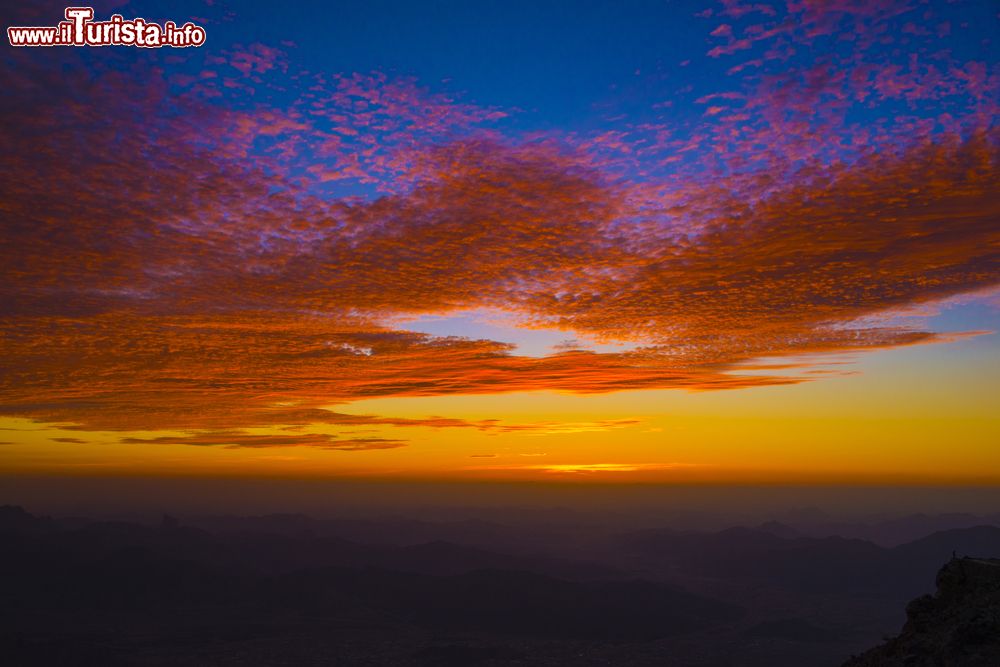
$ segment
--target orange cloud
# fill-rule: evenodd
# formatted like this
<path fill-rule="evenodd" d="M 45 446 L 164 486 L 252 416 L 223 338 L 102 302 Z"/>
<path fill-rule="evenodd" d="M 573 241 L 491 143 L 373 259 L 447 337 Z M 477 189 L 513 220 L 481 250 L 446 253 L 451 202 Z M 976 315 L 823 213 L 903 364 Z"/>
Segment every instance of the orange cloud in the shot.
<path fill-rule="evenodd" d="M 228 448 L 265 448 L 312 447 L 329 450 L 354 451 L 392 449 L 407 446 L 404 441 L 379 438 L 357 438 L 342 440 L 333 435 L 309 433 L 298 435 L 256 435 L 236 431 L 232 432 L 210 432 L 177 436 L 162 436 L 150 438 L 139 438 L 135 437 L 123 438 L 121 442 L 129 444 L 176 444 L 209 447 L 222 446 Z"/>
<path fill-rule="evenodd" d="M 385 76 L 342 76 L 286 109 L 214 106 L 203 89 L 172 97 L 162 79 L 140 87 L 123 72 L 99 72 L 85 80 L 27 62 L 2 74 L 9 97 L 0 114 L 11 140 L 4 156 L 0 283 L 0 366 L 0 413 L 95 430 L 184 429 L 198 434 L 135 441 L 211 446 L 369 448 L 401 441 L 240 434 L 247 427 L 311 424 L 421 426 L 500 432 L 616 428 L 626 424 L 553 425 L 343 415 L 321 408 L 365 398 L 555 390 L 589 393 L 658 388 L 709 390 L 803 382 L 803 374 L 754 375 L 753 361 L 766 357 L 859 351 L 948 340 L 935 332 L 872 323 L 885 313 L 987 288 L 999 283 L 1000 187 L 996 130 L 917 137 L 906 146 L 823 167 L 807 161 L 786 179 L 766 170 L 737 170 L 715 179 L 627 179 L 602 159 L 571 142 L 517 141 L 482 132 L 458 141 L 442 141 L 457 127 L 469 132 L 499 112 L 461 105 Z M 603 354 L 567 346 L 544 358 L 522 356 L 504 342 L 428 336 L 392 327 L 401 316 L 479 309 L 501 310 L 526 327 L 557 327 L 597 340 L 632 341 L 638 349 Z M 392 193 L 369 199 L 320 195 L 301 174 L 324 160 Z M 257 49 L 229 62 L 250 77 L 283 67 L 277 54 Z M 824 93 L 840 80 L 817 71 L 804 85 Z M 365 129 L 377 122 L 387 136 L 366 136 L 378 149 L 364 149 Z M 605 141 L 628 148 L 621 132 Z M 101 98 L 101 109 L 74 101 Z M 224 85 L 207 76 L 197 86 Z M 354 97 L 372 103 L 356 112 Z"/>
<path fill-rule="evenodd" d="M 569 475 L 600 473 L 631 473 L 647 471 L 669 470 L 699 467 L 704 464 L 688 463 L 583 463 L 579 464 L 549 464 L 527 465 L 503 465 L 481 466 L 473 468 L 477 470 L 538 471 L 553 474 L 571 474 Z"/>

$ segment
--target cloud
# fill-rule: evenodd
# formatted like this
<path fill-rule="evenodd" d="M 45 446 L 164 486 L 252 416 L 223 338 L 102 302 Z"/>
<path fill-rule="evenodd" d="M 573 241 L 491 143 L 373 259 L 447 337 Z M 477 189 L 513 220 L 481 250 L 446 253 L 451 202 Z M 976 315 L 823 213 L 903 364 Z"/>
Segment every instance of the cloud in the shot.
<path fill-rule="evenodd" d="M 544 422 L 513 424 L 504 424 L 496 420 L 485 420 L 477 423 L 477 427 L 481 430 L 489 432 L 499 432 L 503 433 L 526 432 L 533 435 L 568 434 L 577 433 L 601 432 L 630 427 L 642 423 L 638 420 L 632 419 L 619 419 L 617 420 L 602 420 L 587 422 Z"/>
<path fill-rule="evenodd" d="M 728 197 L 713 188 L 689 194 L 689 216 L 703 203 L 712 218 L 694 221 L 696 240 L 680 240 L 684 228 L 629 228 L 625 194 L 570 165 L 490 144 L 455 147 L 429 182 L 412 193 L 333 209 L 342 219 L 309 246 L 277 243 L 263 254 L 247 254 L 244 228 L 221 240 L 216 229 L 183 233 L 173 229 L 146 236 L 139 230 L 91 221 L 87 215 L 60 217 L 61 232 L 81 241 L 64 255 L 38 258 L 53 242 L 34 227 L 15 225 L 23 253 L 36 259 L 6 282 L 12 311 L 4 323 L 8 368 L 1 395 L 8 413 L 99 428 L 210 428 L 287 423 L 380 423 L 311 412 L 323 405 L 371 397 L 487 393 L 550 389 L 588 393 L 643 388 L 722 389 L 796 382 L 802 378 L 734 374 L 736 367 L 756 357 L 883 348 L 938 340 L 938 334 L 888 327 L 854 328 L 855 319 L 984 287 L 996 280 L 997 184 L 992 137 L 983 136 L 955 145 L 931 145 L 802 180 L 758 202 L 742 198 L 752 184 L 737 182 Z M 568 349 L 541 359 L 517 356 L 510 346 L 492 341 L 437 337 L 384 328 L 378 316 L 472 307 L 504 308 L 528 326 L 556 326 L 599 339 L 636 341 L 644 347 L 620 354 Z M 445 419 L 425 426 L 467 426 Z"/>
<path fill-rule="evenodd" d="M 652 125 L 653 142 L 632 127 L 606 129 L 597 136 L 505 136 L 491 125 L 505 114 L 380 74 L 305 75 L 269 46 L 234 50 L 190 80 L 118 66 L 79 62 L 80 54 L 14 54 L 1 75 L 6 94 L 0 108 L 10 143 L 3 156 L 0 310 L 0 410 L 5 414 L 92 430 L 189 430 L 192 435 L 130 440 L 136 444 L 367 449 L 402 446 L 402 441 L 318 435 L 250 436 L 241 429 L 316 424 L 474 429 L 488 433 L 565 433 L 628 427 L 634 420 L 566 424 L 348 415 L 322 408 L 368 398 L 549 390 L 594 393 L 636 389 L 737 389 L 808 381 L 803 355 L 854 352 L 953 340 L 949 335 L 887 322 L 889 314 L 988 289 L 1000 283 L 998 131 L 984 123 L 997 76 L 974 63 L 922 64 L 876 74 L 861 57 L 750 76 L 734 88 L 699 97 L 727 101 L 683 139 Z M 630 341 L 634 350 L 609 353 L 582 350 L 571 340 L 543 358 L 521 356 L 506 342 L 415 334 L 393 324 L 406 317 L 477 309 L 496 310 L 523 327 L 557 327 L 588 341 Z M 901 121 L 892 135 L 888 117 L 862 129 L 848 122 L 850 104 L 901 100 L 914 103 L 955 97 L 955 119 Z M 283 106 L 258 101 L 252 92 L 287 74 L 302 94 Z M 797 3 L 808 31 L 795 40 L 819 40 L 832 20 L 809 3 Z M 748 32 L 754 44 L 781 40 L 781 17 Z M 758 359 L 785 356 L 785 374 L 755 374 Z M 726 16 L 772 15 L 761 6 L 727 3 Z M 343 180 L 372 189 L 370 197 L 330 190 Z M 690 153 L 693 167 L 667 174 L 662 169 Z M 846 3 L 858 21 L 882 20 Z"/>
<path fill-rule="evenodd" d="M 185 445 L 207 447 L 222 447 L 236 449 L 311 447 L 327 450 L 354 451 L 393 449 L 407 446 L 405 441 L 379 438 L 365 438 L 339 439 L 334 435 L 310 433 L 298 435 L 258 435 L 235 431 L 231 432 L 208 432 L 176 436 L 161 436 L 150 438 L 127 437 L 120 439 L 122 443 L 137 444 Z"/>
<path fill-rule="evenodd" d="M 537 471 L 552 474 L 583 475 L 598 473 L 630 473 L 648 471 L 684 469 L 698 467 L 705 464 L 689 463 L 582 463 L 580 464 L 536 464 L 478 466 L 474 469 L 478 470 Z"/>
<path fill-rule="evenodd" d="M 746 187 L 726 192 L 705 192 L 729 215 L 703 225 L 697 242 L 672 245 L 651 235 L 646 240 L 657 254 L 635 262 L 633 275 L 607 289 L 604 297 L 581 303 L 538 297 L 538 310 L 554 325 L 614 338 L 639 338 L 654 342 L 661 351 L 688 362 L 732 363 L 739 357 L 902 345 L 934 339 L 929 333 L 887 328 L 856 329 L 850 323 L 865 315 L 967 292 L 999 280 L 993 247 L 1000 235 L 996 137 L 983 135 L 960 144 L 926 145 L 892 157 L 875 157 L 848 167 L 831 168 L 757 201 L 749 199 Z"/>

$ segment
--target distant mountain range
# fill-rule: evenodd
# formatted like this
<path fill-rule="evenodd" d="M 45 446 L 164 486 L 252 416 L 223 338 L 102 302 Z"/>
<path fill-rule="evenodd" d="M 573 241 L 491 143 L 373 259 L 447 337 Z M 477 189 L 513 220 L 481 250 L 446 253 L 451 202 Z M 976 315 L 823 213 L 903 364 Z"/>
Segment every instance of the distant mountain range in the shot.
<path fill-rule="evenodd" d="M 484 521 L 430 522 L 411 520 L 315 520 L 305 516 L 223 517 L 182 522 L 167 516 L 157 523 L 44 518 L 11 506 L 0 508 L 0 664 L 21 665 L 310 665 L 601 665 L 612 664 L 720 667 L 737 663 L 749 667 L 834 667 L 896 625 L 902 601 L 928 591 L 934 572 L 953 555 L 1000 556 L 1000 528 L 986 525 L 939 531 L 893 547 L 842 537 L 810 537 L 779 521 L 718 531 L 640 530 L 611 535 L 586 531 L 575 524 L 552 529 L 520 528 Z"/>
<path fill-rule="evenodd" d="M 666 575 L 686 574 L 719 578 L 753 580 L 783 588 L 819 593 L 851 591 L 900 599 L 907 599 L 923 592 L 930 586 L 930 573 L 954 554 L 1000 554 L 1000 528 L 993 526 L 977 526 L 937 532 L 918 540 L 890 548 L 881 547 L 868 541 L 838 537 L 815 538 L 801 537 L 780 537 L 771 530 L 734 528 L 715 533 L 665 530 L 639 531 L 616 537 L 616 547 L 634 556 L 631 562 L 637 567 Z"/>

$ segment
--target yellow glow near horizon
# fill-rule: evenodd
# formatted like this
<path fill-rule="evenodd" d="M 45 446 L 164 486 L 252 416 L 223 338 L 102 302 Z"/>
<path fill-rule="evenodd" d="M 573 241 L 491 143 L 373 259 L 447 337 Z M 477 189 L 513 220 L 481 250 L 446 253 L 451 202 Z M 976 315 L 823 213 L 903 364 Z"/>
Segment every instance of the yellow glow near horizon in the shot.
<path fill-rule="evenodd" d="M 545 392 L 411 398 L 380 398 L 331 407 L 340 413 L 421 420 L 433 417 L 488 424 L 487 428 L 374 425 L 362 427 L 323 425 L 245 429 L 246 435 L 288 437 L 306 433 L 407 443 L 392 448 L 363 451 L 336 451 L 309 446 L 256 447 L 196 446 L 174 442 L 134 444 L 122 440 L 190 436 L 185 432 L 83 432 L 5 418 L 8 442 L 0 450 L 3 471 L 90 474 L 226 475 L 567 481 L 708 482 L 881 482 L 1000 483 L 1000 412 L 994 410 L 1000 384 L 990 365 L 974 355 L 937 364 L 918 350 L 897 350 L 867 362 L 863 373 L 803 384 L 718 392 L 638 391 L 591 395 Z"/>

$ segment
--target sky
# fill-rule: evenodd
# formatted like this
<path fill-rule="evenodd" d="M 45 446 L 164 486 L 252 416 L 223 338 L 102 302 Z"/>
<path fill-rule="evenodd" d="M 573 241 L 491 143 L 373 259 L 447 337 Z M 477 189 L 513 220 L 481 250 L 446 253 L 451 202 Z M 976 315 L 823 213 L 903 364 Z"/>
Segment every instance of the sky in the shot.
<path fill-rule="evenodd" d="M 719 2 L 555 2 L 95 3 L 96 16 L 197 23 L 206 29 L 205 45 L 186 49 L 111 47 L 2 48 L 0 250 L 0 475 L 205 477 L 555 483 L 1000 485 L 1000 9 L 994 1 L 726 0 Z M 46 2 L 2 10 L 5 27 L 56 25 L 65 6 Z"/>

